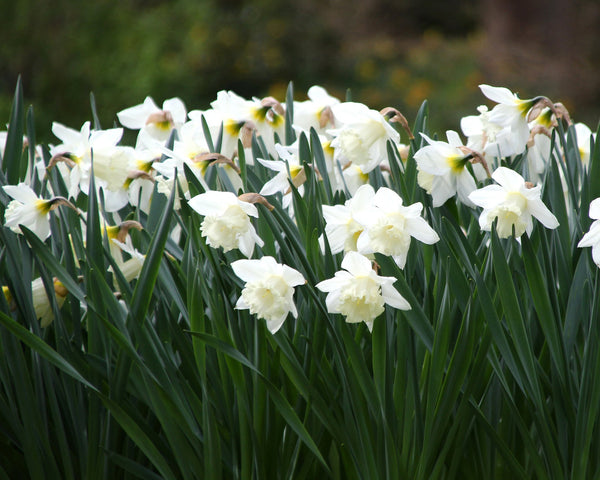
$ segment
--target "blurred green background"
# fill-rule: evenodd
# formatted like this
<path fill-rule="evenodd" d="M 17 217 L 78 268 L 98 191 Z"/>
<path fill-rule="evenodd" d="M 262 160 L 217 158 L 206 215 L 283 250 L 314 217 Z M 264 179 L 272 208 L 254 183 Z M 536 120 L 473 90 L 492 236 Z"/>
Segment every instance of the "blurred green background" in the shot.
<path fill-rule="evenodd" d="M 179 95 L 189 109 L 207 109 L 219 90 L 228 88 L 245 97 L 271 95 L 283 100 L 288 82 L 293 80 L 297 99 L 303 99 L 307 88 L 318 83 L 342 99 L 350 87 L 353 99 L 377 109 L 394 105 L 411 121 L 424 98 L 430 101 L 432 130 L 459 129 L 459 119 L 486 101 L 477 88 L 478 83 L 507 86 L 524 98 L 542 94 L 565 104 L 576 121 L 584 121 L 595 129 L 600 115 L 600 3 L 596 0 L 428 0 L 305 0 L 298 2 L 267 0 L 97 0 L 88 2 L 16 0 L 0 0 L 3 21 L 0 46 L 0 118 L 8 119 L 17 77 L 22 76 L 26 103 L 34 105 L 38 138 L 46 142 L 55 142 L 49 130 L 52 120 L 77 128 L 91 117 L 88 94 L 94 93 L 102 126 L 111 127 L 119 110 L 141 103 L 148 94 L 160 105 L 164 99 Z"/>

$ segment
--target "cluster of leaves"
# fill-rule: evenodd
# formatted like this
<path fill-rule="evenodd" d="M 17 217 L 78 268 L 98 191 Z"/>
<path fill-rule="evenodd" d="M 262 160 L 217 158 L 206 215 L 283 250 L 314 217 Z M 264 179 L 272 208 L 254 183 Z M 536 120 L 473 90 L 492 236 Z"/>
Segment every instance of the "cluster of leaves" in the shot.
<path fill-rule="evenodd" d="M 364 324 L 346 324 L 341 316 L 328 314 L 324 298 L 313 286 L 338 272 L 341 255 L 322 254 L 318 239 L 323 231 L 322 205 L 343 202 L 343 194 L 332 192 L 325 174 L 322 180 L 307 166 L 303 197 L 291 184 L 295 217 L 293 221 L 275 196 L 272 212 L 260 205 L 255 229 L 264 241 L 262 252 L 300 270 L 308 282 L 295 293 L 298 320 L 289 319 L 274 336 L 248 311 L 234 309 L 242 285 L 229 266 L 240 254 L 211 249 L 199 232 L 199 218 L 184 201 L 179 212 L 173 210 L 174 199 L 155 194 L 148 214 L 132 208 L 126 216 L 142 223 L 144 231 L 131 233 L 146 257 L 139 279 L 126 283 L 103 240 L 100 224 L 101 201 L 92 185 L 85 207 L 88 214 L 85 234 L 75 210 L 63 209 L 51 218 L 52 236 L 44 243 L 25 228 L 22 237 L 5 228 L 1 229 L 0 280 L 17 300 L 14 310 L 0 294 L 0 350 L 4 359 L 0 368 L 0 478 L 184 478 L 334 478 L 343 479 L 416 478 L 595 478 L 600 474 L 598 422 L 600 403 L 600 304 L 598 271 L 588 251 L 575 248 L 590 222 L 587 214 L 590 201 L 600 195 L 600 149 L 593 144 L 589 168 L 581 168 L 574 129 L 559 124 L 552 137 L 565 158 L 554 148 L 544 177 L 543 199 L 561 223 L 555 231 L 536 227 L 530 237 L 499 239 L 495 230 L 482 234 L 474 211 L 452 201 L 436 209 L 418 184 L 414 154 L 424 141 L 412 139 L 406 163 L 389 147 L 389 181 L 376 168 L 368 177 L 373 187 L 390 186 L 408 203 L 423 202 L 427 220 L 441 236 L 434 246 L 413 242 L 403 271 L 388 256 L 375 255 L 382 274 L 397 277 L 396 287 L 412 306 L 410 311 L 387 309 L 373 324 L 372 335 Z M 33 110 L 24 111 L 20 88 L 15 95 L 0 183 L 18 183 L 36 154 Z M 56 319 L 43 331 L 35 317 L 30 281 L 41 275 Z M 300 161 L 326 172 L 320 143 L 315 132 L 300 136 Z M 261 164 L 247 165 L 240 145 L 240 169 L 245 191 L 258 191 L 271 175 Z M 54 299 L 53 276 L 70 292 L 61 309 Z M 422 104 L 412 130 L 427 133 L 427 103 Z M 222 186 L 218 169 L 209 169 L 205 179 L 210 188 Z M 255 158 L 269 158 L 263 144 L 254 137 L 251 149 Z M 192 195 L 204 190 L 192 172 L 185 171 Z M 57 173 L 50 172 L 52 190 L 68 194 Z M 509 167 L 521 172 L 524 156 L 505 160 Z M 169 236 L 175 227 L 182 228 L 179 242 Z M 561 171 L 569 187 L 565 198 L 561 181 Z M 23 131 L 30 147 L 22 152 Z M 106 271 L 110 264 L 118 282 Z M 286 138 L 294 135 L 289 121 Z M 293 105 L 291 87 L 286 104 Z M 51 156 L 43 149 L 46 165 Z"/>

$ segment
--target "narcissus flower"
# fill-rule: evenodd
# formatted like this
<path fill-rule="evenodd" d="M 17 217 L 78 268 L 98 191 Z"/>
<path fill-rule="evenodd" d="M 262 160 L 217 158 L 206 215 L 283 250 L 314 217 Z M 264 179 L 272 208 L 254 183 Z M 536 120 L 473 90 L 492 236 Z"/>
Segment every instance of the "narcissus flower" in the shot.
<path fill-rule="evenodd" d="M 371 109 L 362 103 L 346 102 L 331 106 L 336 121 L 343 125 L 338 129 L 329 131 L 335 138 L 330 145 L 335 149 L 334 160 L 339 161 L 342 166 L 349 162 L 360 167 L 363 173 L 368 173 L 381 164 L 387 157 L 387 141 L 390 140 L 396 144 L 400 142 L 400 135 L 387 121 L 381 113 Z"/>
<path fill-rule="evenodd" d="M 533 120 L 527 117 L 529 113 L 542 97 L 538 97 L 531 99 L 519 99 L 517 95 L 513 93 L 508 89 L 503 87 L 495 87 L 483 84 L 479 86 L 483 94 L 489 99 L 498 103 L 490 112 L 488 120 L 502 127 L 509 127 L 513 139 L 513 143 L 516 147 L 515 155 L 525 150 L 525 147 L 529 138 L 529 130 L 528 121 Z"/>
<path fill-rule="evenodd" d="M 364 226 L 356 218 L 356 214 L 365 208 L 371 206 L 375 191 L 371 185 L 367 184 L 358 188 L 353 197 L 346 201 L 344 205 L 322 205 L 323 216 L 326 222 L 325 231 L 331 250 L 333 254 L 345 251 L 357 250 L 357 242 L 359 235 L 363 232 Z"/>
<path fill-rule="evenodd" d="M 35 233 L 41 240 L 45 240 L 50 234 L 49 212 L 61 204 L 76 208 L 65 199 L 61 197 L 57 197 L 47 200 L 39 198 L 33 190 L 26 183 L 21 183 L 17 186 L 11 185 L 6 185 L 2 187 L 7 194 L 14 199 L 8 205 L 5 212 L 5 226 L 17 233 L 22 233 L 20 226 L 21 224 Z"/>
<path fill-rule="evenodd" d="M 130 129 L 139 130 L 143 130 L 155 138 L 161 140 L 166 140 L 169 136 L 173 128 L 178 128 L 186 121 L 186 109 L 182 100 L 178 98 L 172 98 L 164 101 L 162 109 L 157 106 L 151 97 L 146 97 L 143 103 L 123 110 L 117 113 L 117 117 L 122 125 Z"/>
<path fill-rule="evenodd" d="M 306 283 L 305 279 L 301 273 L 289 266 L 277 263 L 273 257 L 266 256 L 256 260 L 237 260 L 231 264 L 234 273 L 246 283 L 236 304 L 236 309 L 248 309 L 250 313 L 266 320 L 267 326 L 271 333 L 277 332 L 290 312 L 296 319 L 297 311 L 293 298 L 294 287 Z"/>
<path fill-rule="evenodd" d="M 589 230 L 582 238 L 577 245 L 579 248 L 588 247 L 592 247 L 592 257 L 596 265 L 600 268 L 600 198 L 597 198 L 591 202 L 589 208 L 589 217 L 595 220 L 591 225 Z"/>
<path fill-rule="evenodd" d="M 460 122 L 462 132 L 467 138 L 467 147 L 482 154 L 490 164 L 493 158 L 509 157 L 521 153 L 525 150 L 526 145 L 521 138 L 512 134 L 510 126 L 503 126 L 489 120 L 491 113 L 486 106 L 482 105 L 477 108 L 479 115 L 474 115 L 463 117 Z"/>
<path fill-rule="evenodd" d="M 254 204 L 241 200 L 230 192 L 210 191 L 198 195 L 189 200 L 190 207 L 205 217 L 201 225 L 202 236 L 207 239 L 207 244 L 215 248 L 223 247 L 225 252 L 237 248 L 247 257 L 251 257 L 255 244 L 261 246 L 265 243 L 257 234 L 251 222 L 249 216 L 258 217 L 258 210 Z"/>
<path fill-rule="evenodd" d="M 439 237 L 432 227 L 420 216 L 422 209 L 422 203 L 417 203 L 407 206 L 403 206 L 402 198 L 390 188 L 382 187 L 375 193 L 371 205 L 357 212 L 355 216 L 359 223 L 364 225 L 364 230 L 359 236 L 357 242 L 357 249 L 361 254 L 380 253 L 387 255 L 391 255 L 398 266 L 404 268 L 412 237 L 426 244 L 432 244 L 439 241 Z"/>
<path fill-rule="evenodd" d="M 340 313 L 346 317 L 346 321 L 350 323 L 366 322 L 368 327 L 372 329 L 372 323 L 384 310 L 384 305 L 387 304 L 398 309 L 411 310 L 409 302 L 392 286 L 396 279 L 392 277 L 384 277 L 376 274 L 369 259 L 357 252 L 351 251 L 345 255 L 341 265 L 344 270 L 336 272 L 334 277 L 323 281 L 317 284 L 316 288 L 327 293 L 326 302 L 328 313 Z"/>
<path fill-rule="evenodd" d="M 299 157 L 299 144 L 298 141 L 289 146 L 283 146 L 276 143 L 275 148 L 281 160 L 268 160 L 257 158 L 260 163 L 266 167 L 279 173 L 264 184 L 260 192 L 261 195 L 272 195 L 279 192 L 283 193 L 282 205 L 285 209 L 290 206 L 292 198 L 289 182 L 290 180 L 303 196 L 304 188 L 302 184 L 306 179 L 303 165 L 301 165 Z"/>
<path fill-rule="evenodd" d="M 514 171 L 505 167 L 498 167 L 491 176 L 499 185 L 490 185 L 471 193 L 469 197 L 476 205 L 484 207 L 479 219 L 481 230 L 490 231 L 493 222 L 498 218 L 497 231 L 499 238 L 506 238 L 512 235 L 513 227 L 517 238 L 526 232 L 529 237 L 533 228 L 532 217 L 536 217 L 546 228 L 552 229 L 557 228 L 559 224 L 556 218 L 541 200 L 541 186 L 534 186 L 526 182 L 521 175 Z"/>
<path fill-rule="evenodd" d="M 340 103 L 339 99 L 329 95 L 323 87 L 315 85 L 310 88 L 307 93 L 309 100 L 301 102 L 294 102 L 294 127 L 301 130 L 309 132 L 312 127 L 320 134 L 325 134 L 326 129 L 335 126 L 333 112 L 331 107 Z"/>
<path fill-rule="evenodd" d="M 576 133 L 577 139 L 577 143 L 581 161 L 584 166 L 586 166 L 589 164 L 590 156 L 590 139 L 596 140 L 596 134 L 592 132 L 588 126 L 582 123 L 578 123 L 574 125 Z"/>
<path fill-rule="evenodd" d="M 50 325 L 54 319 L 54 315 L 51 303 L 46 291 L 42 278 L 38 278 L 32 281 L 31 286 L 32 300 L 36 318 L 40 320 L 40 326 L 44 328 Z M 68 292 L 62 283 L 57 278 L 53 278 L 53 288 L 58 308 L 62 308 Z M 7 286 L 3 286 L 2 291 L 7 302 L 11 310 L 16 310 L 17 306 L 16 302 L 10 290 Z"/>
<path fill-rule="evenodd" d="M 433 206 L 437 207 L 443 205 L 448 199 L 457 194 L 461 202 L 472 207 L 472 202 L 468 198 L 469 194 L 476 189 L 475 181 L 466 166 L 472 157 L 460 149 L 463 145 L 457 133 L 453 131 L 447 131 L 448 142 L 438 141 L 433 140 L 421 132 L 421 134 L 428 144 L 417 151 L 414 156 L 418 170 L 418 183 L 423 188 L 433 197 Z"/>

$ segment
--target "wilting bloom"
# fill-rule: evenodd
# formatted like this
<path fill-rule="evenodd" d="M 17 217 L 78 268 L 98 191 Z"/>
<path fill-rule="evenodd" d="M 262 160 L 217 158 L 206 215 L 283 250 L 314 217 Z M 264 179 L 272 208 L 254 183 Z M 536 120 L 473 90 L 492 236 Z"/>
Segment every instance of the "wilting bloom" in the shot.
<path fill-rule="evenodd" d="M 385 303 L 397 309 L 408 310 L 412 309 L 410 305 L 393 286 L 395 277 L 384 277 L 376 274 L 369 259 L 357 252 L 351 251 L 345 255 L 341 265 L 344 270 L 336 272 L 334 277 L 318 283 L 316 287 L 327 294 L 326 301 L 328 313 L 340 313 L 346 317 L 348 323 L 366 322 L 370 330 L 373 320 L 383 312 Z"/>
<path fill-rule="evenodd" d="M 592 257 L 595 263 L 600 267 L 600 198 L 597 198 L 591 202 L 589 208 L 589 217 L 595 220 L 591 225 L 589 230 L 581 239 L 577 246 L 581 248 L 584 247 L 592 247 Z"/>
<path fill-rule="evenodd" d="M 56 197 L 49 200 L 45 200 L 38 197 L 34 191 L 26 184 L 21 183 L 17 186 L 11 185 L 6 185 L 2 187 L 7 194 L 14 199 L 8 205 L 5 212 L 5 226 L 17 233 L 22 233 L 19 225 L 23 225 L 36 234 L 41 240 L 45 240 L 50 234 L 49 212 L 61 204 L 70 206 L 74 208 L 67 200 L 61 197 Z"/>
<path fill-rule="evenodd" d="M 357 250 L 357 242 L 359 235 L 363 232 L 364 226 L 356 218 L 356 214 L 362 210 L 370 206 L 375 195 L 374 189 L 371 185 L 367 184 L 358 188 L 354 196 L 346 201 L 344 205 L 322 205 L 323 216 L 326 222 L 325 231 L 332 253 L 338 253 L 342 251 L 346 251 Z"/>
<path fill-rule="evenodd" d="M 178 128 L 186 121 L 186 109 L 184 104 L 181 99 L 177 98 L 168 99 L 164 101 L 162 109 L 157 106 L 151 97 L 146 97 L 143 103 L 123 110 L 117 113 L 117 117 L 122 125 L 130 129 L 137 130 L 143 130 L 151 136 L 160 140 L 166 140 L 169 136 L 173 128 Z"/>
<path fill-rule="evenodd" d="M 534 186 L 526 182 L 521 175 L 514 171 L 505 167 L 498 167 L 491 176 L 499 185 L 490 185 L 473 192 L 469 197 L 476 205 L 484 207 L 479 219 L 481 230 L 490 231 L 493 222 L 498 218 L 497 231 L 499 238 L 506 238 L 512 235 L 513 227 L 517 238 L 526 232 L 529 237 L 533 227 L 532 217 L 536 217 L 546 228 L 555 229 L 559 224 L 556 218 L 541 200 L 541 186 Z"/>
<path fill-rule="evenodd" d="M 440 240 L 438 235 L 420 215 L 422 210 L 422 203 L 417 203 L 407 206 L 403 206 L 402 198 L 390 188 L 382 187 L 377 191 L 372 200 L 372 205 L 357 212 L 356 217 L 360 224 L 364 225 L 364 231 L 358 236 L 357 245 L 358 251 L 363 254 L 380 253 L 387 255 L 391 255 L 398 266 L 404 268 L 412 237 L 426 244 L 433 244 Z"/>
<path fill-rule="evenodd" d="M 246 283 L 236 304 L 236 309 L 248 309 L 250 313 L 266 320 L 267 326 L 271 333 L 275 333 L 282 325 L 290 312 L 296 319 L 298 313 L 293 299 L 294 287 L 306 283 L 305 279 L 301 273 L 289 266 L 277 263 L 273 257 L 266 256 L 256 260 L 235 260 L 231 265 L 235 274 Z"/>
<path fill-rule="evenodd" d="M 368 173 L 381 164 L 387 157 L 387 143 L 389 139 L 395 144 L 399 143 L 400 135 L 387 121 L 381 113 L 370 109 L 366 105 L 352 102 L 347 102 L 331 106 L 336 121 L 342 125 L 339 129 L 328 131 L 335 137 L 331 144 L 335 150 L 334 159 L 344 165 L 349 162 L 360 167 L 363 173 Z"/>
<path fill-rule="evenodd" d="M 428 144 L 416 152 L 414 156 L 418 170 L 418 183 L 423 188 L 433 197 L 433 207 L 441 206 L 450 198 L 456 194 L 465 205 L 473 206 L 468 197 L 470 193 L 476 189 L 475 181 L 466 166 L 472 157 L 461 150 L 462 144 L 457 133 L 453 131 L 447 131 L 448 143 L 430 139 L 426 134 L 420 133 Z"/>
<path fill-rule="evenodd" d="M 223 247 L 225 252 L 237 248 L 247 257 L 251 257 L 255 244 L 261 246 L 265 243 L 257 234 L 251 222 L 249 216 L 258 217 L 258 210 L 254 204 L 241 200 L 230 192 L 210 191 L 198 195 L 189 200 L 190 207 L 205 217 L 201 225 L 202 236 L 207 239 L 207 244 L 215 248 Z"/>

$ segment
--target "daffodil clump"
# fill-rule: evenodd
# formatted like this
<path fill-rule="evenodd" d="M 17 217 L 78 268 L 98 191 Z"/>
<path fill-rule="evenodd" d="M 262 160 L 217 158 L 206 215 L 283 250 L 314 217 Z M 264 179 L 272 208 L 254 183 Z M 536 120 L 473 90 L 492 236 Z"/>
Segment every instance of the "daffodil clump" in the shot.
<path fill-rule="evenodd" d="M 14 355 L 20 348 L 1 335 L 13 335 L 41 355 L 20 365 L 50 362 L 27 379 L 63 374 L 76 383 L 47 403 L 56 416 L 62 401 L 90 398 L 112 415 L 86 416 L 85 428 L 69 428 L 73 435 L 102 437 L 84 453 L 111 452 L 110 461 L 97 461 L 76 474 L 78 462 L 62 463 L 69 455 L 69 435 L 44 443 L 32 455 L 43 464 L 56 442 L 62 459 L 51 466 L 56 478 L 88 478 L 102 464 L 107 478 L 121 469 L 152 478 L 282 478 L 342 478 L 498 478 L 513 474 L 520 478 L 596 478 L 600 464 L 586 468 L 597 448 L 600 397 L 592 367 L 599 364 L 598 334 L 600 245 L 600 150 L 591 128 L 573 122 L 564 106 L 540 95 L 524 101 L 505 87 L 479 86 L 489 102 L 458 121 L 461 131 L 448 130 L 443 138 L 428 130 L 426 102 L 412 123 L 394 107 L 378 109 L 332 96 L 322 86 L 312 86 L 303 101 L 294 100 L 291 84 L 285 99 L 244 97 L 222 90 L 208 108 L 189 110 L 177 96 L 158 104 L 150 97 L 117 113 L 113 128 L 101 129 L 96 115 L 80 127 L 52 124 L 55 145 L 31 145 L 16 112 L 2 144 L 0 260 L 3 294 L 0 298 L 1 348 Z M 7 386 L 0 390 L 1 411 L 19 404 Z M 64 381 L 50 377 L 34 387 L 38 398 Z M 9 452 L 25 451 L 38 443 L 27 436 Z M 82 419 L 87 407 L 70 404 L 69 414 Z M 7 444 L 18 437 L 0 417 Z M 266 465 L 276 456 L 285 467 Z M 0 386 L 11 375 L 0 369 Z"/>
<path fill-rule="evenodd" d="M 139 131 L 135 147 L 120 145 L 124 128 L 93 129 L 88 121 L 78 131 L 55 122 L 51 128 L 61 143 L 50 147 L 51 157 L 46 166 L 40 157 L 26 182 L 2 187 L 13 200 L 6 206 L 5 225 L 20 234 L 22 224 L 44 241 L 50 234 L 50 211 L 62 204 L 72 206 L 81 193 L 88 196 L 92 172 L 95 188 L 102 193 L 104 212 L 118 212 L 132 207 L 147 211 L 154 194 L 169 194 L 178 185 L 192 210 L 204 217 L 199 228 L 208 246 L 228 252 L 235 249 L 249 259 L 264 244 L 251 219 L 259 217 L 256 201 L 267 203 L 266 197 L 277 197 L 294 222 L 293 193 L 303 196 L 307 168 L 318 178 L 327 174 L 329 187 L 341 201 L 322 205 L 324 231 L 331 253 L 355 251 L 367 256 L 378 253 L 392 257 L 401 270 L 405 266 L 412 238 L 431 246 L 439 240 L 438 234 L 421 215 L 424 206 L 419 202 L 404 207 L 402 196 L 387 186 L 388 163 L 406 147 L 400 141 L 400 130 L 406 129 L 410 140 L 414 138 L 403 115 L 394 109 L 372 110 L 362 103 L 344 102 L 330 95 L 321 86 L 310 89 L 308 100 L 287 105 L 272 98 L 246 100 L 232 92 L 220 92 L 209 110 L 188 112 L 180 98 L 166 99 L 161 110 L 149 96 L 142 104 L 124 109 L 116 115 L 123 127 Z M 493 224 L 500 239 L 532 232 L 534 216 L 545 228 L 555 229 L 560 223 L 541 200 L 541 187 L 525 180 L 519 172 L 501 165 L 502 159 L 518 155 L 537 155 L 530 177 L 539 179 L 549 158 L 533 149 L 559 120 L 569 118 L 565 108 L 542 97 L 523 101 L 507 89 L 481 84 L 483 94 L 497 103 L 491 110 L 480 106 L 480 115 L 462 118 L 461 125 L 467 138 L 466 146 L 455 131 L 447 131 L 448 143 L 432 139 L 423 132 L 413 154 L 419 184 L 431 198 L 432 207 L 440 207 L 453 198 L 470 208 L 483 207 L 478 216 L 482 231 L 490 231 Z M 50 170 L 57 171 L 68 190 L 68 197 L 39 198 L 29 184 L 45 181 Z M 327 303 L 330 313 L 341 313 L 351 322 L 362 320 L 370 324 L 383 310 L 382 303 L 372 311 L 358 300 L 354 311 L 348 303 L 342 310 Z M 266 179 L 256 195 L 242 176 L 241 164 L 248 170 L 256 162 L 277 174 Z M 301 141 L 310 137 L 323 157 L 323 170 L 301 158 Z M 577 124 L 582 165 L 587 163 L 585 146 L 592 134 L 586 126 Z M 186 169 L 192 171 L 203 192 L 190 198 Z M 213 186 L 206 179 L 211 170 L 226 174 Z M 251 308 L 251 312 L 273 322 L 273 314 L 261 314 L 263 309 Z M 284 144 L 285 121 L 293 142 Z M 377 170 L 382 181 L 373 182 L 369 173 Z M 352 169 L 361 171 L 358 187 Z M 215 151 L 214 138 L 218 139 L 222 152 Z M 253 140 L 263 149 L 251 150 Z M 489 177 L 498 183 L 487 185 Z M 254 195 L 250 201 L 241 196 Z M 587 236 L 582 246 L 590 242 Z"/>

